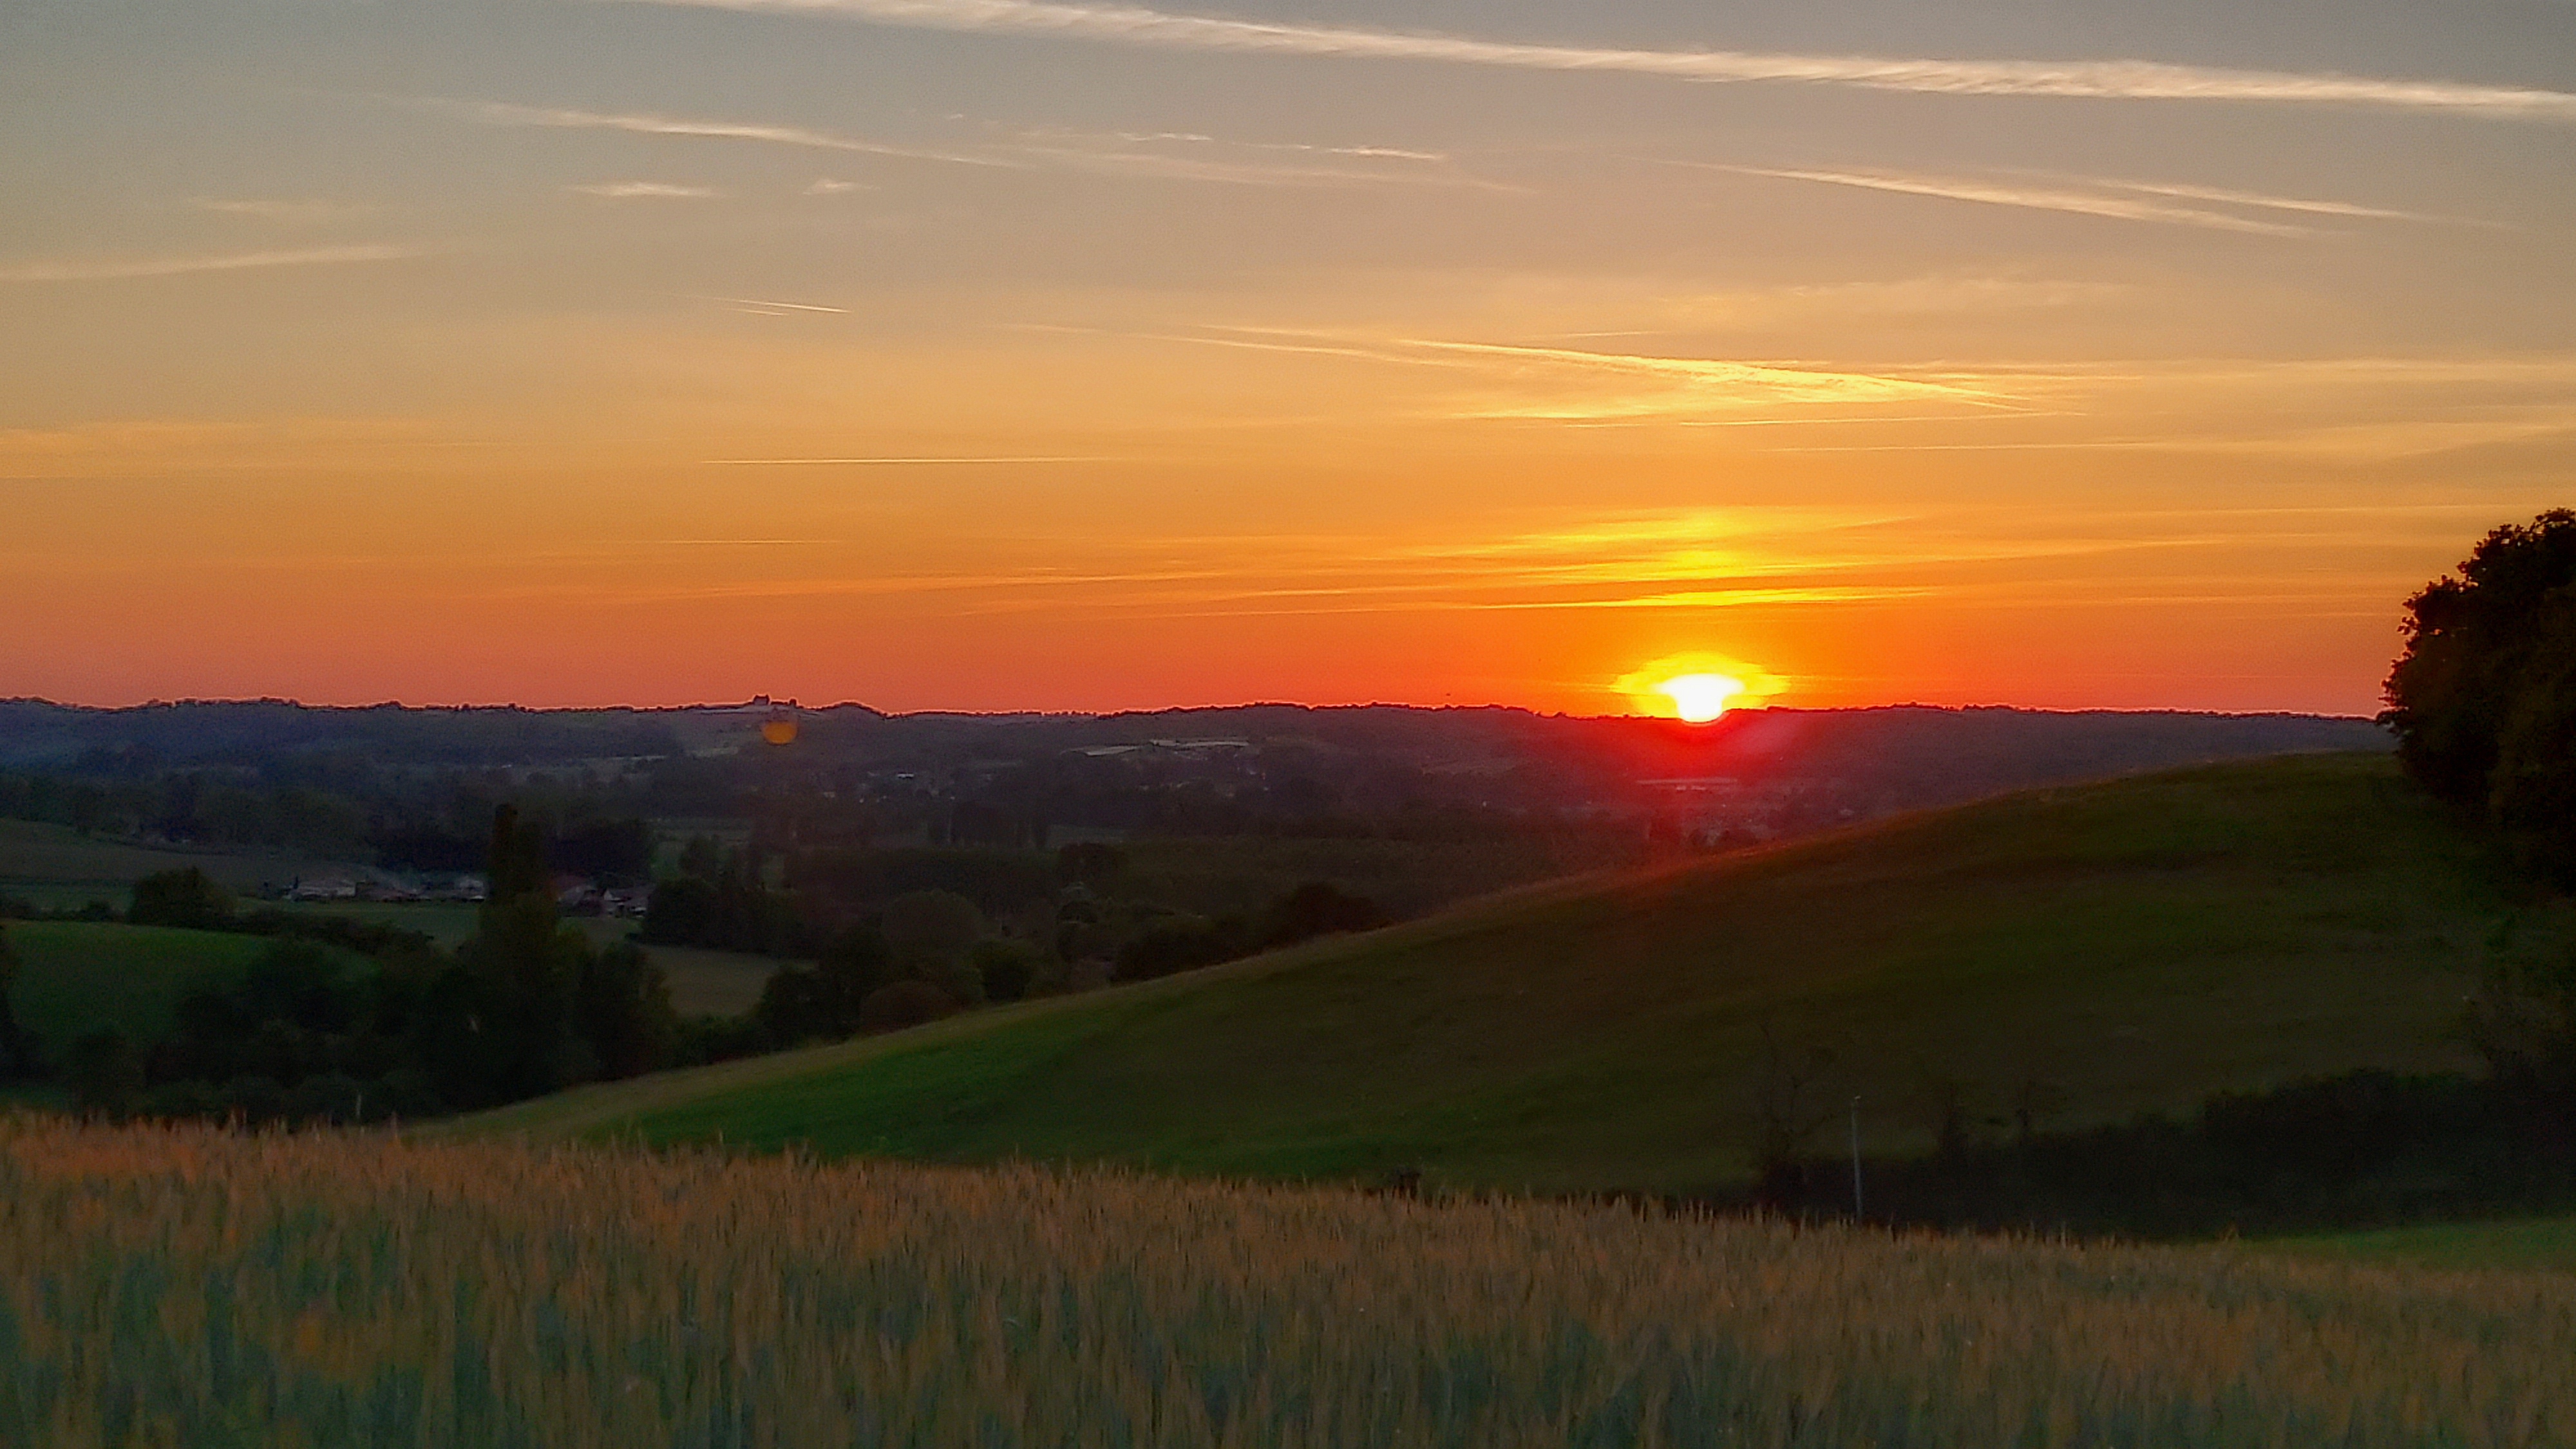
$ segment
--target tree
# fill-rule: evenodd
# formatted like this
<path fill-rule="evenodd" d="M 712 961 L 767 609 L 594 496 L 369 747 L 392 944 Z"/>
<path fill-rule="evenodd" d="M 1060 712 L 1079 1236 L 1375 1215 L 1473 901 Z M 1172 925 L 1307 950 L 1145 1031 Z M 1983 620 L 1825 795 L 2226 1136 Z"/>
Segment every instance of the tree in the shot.
<path fill-rule="evenodd" d="M 2385 722 L 2398 737 L 2400 757 L 2410 774 L 2436 795 L 2474 811 L 2515 838 L 2535 865 L 2565 882 L 2576 882 L 2576 511 L 2553 510 L 2524 525 L 2500 526 L 2478 543 L 2456 573 L 2428 585 L 2406 603 L 2405 649 L 2387 678 Z"/>
<path fill-rule="evenodd" d="M 229 894 L 199 868 L 189 867 L 145 876 L 133 885 L 127 918 L 131 923 L 201 929 L 219 928 L 230 920 L 233 905 Z"/>
<path fill-rule="evenodd" d="M 883 936 L 897 969 L 932 980 L 940 969 L 962 960 L 985 932 L 985 918 L 972 901 L 951 891 L 920 890 L 898 895 L 885 902 L 880 913 Z"/>
<path fill-rule="evenodd" d="M 4 926 L 0 926 L 0 1081 L 33 1075 L 35 1066 L 30 1045 L 15 1018 L 12 997 L 20 963 Z"/>
<path fill-rule="evenodd" d="M 2561 1136 L 2576 1128 L 2576 920 L 2562 907 L 2537 930 L 2515 928 L 2528 922 L 2510 922 L 2490 945 L 2490 964 L 2478 992 L 2470 1000 L 2466 1023 L 2471 1044 L 2487 1062 L 2493 1080 L 2511 1099 L 2539 1110 Z"/>
<path fill-rule="evenodd" d="M 1373 900 L 1343 891 L 1328 881 L 1308 881 L 1274 901 L 1265 913 L 1257 944 L 1265 948 L 1291 945 L 1326 934 L 1371 930 L 1389 924 L 1390 918 Z"/>
<path fill-rule="evenodd" d="M 883 937 L 872 927 L 862 925 L 838 936 L 813 966 L 781 966 L 766 983 L 754 1014 L 771 1041 L 784 1047 L 813 1039 L 843 1039 L 860 1029 L 862 1004 L 892 977 L 891 960 Z"/>
<path fill-rule="evenodd" d="M 477 1065 L 468 1080 L 443 1083 L 441 1094 L 461 1104 L 467 1099 L 506 1101 L 551 1092 L 579 1074 L 572 1018 L 573 993 L 591 950 L 585 937 L 559 921 L 540 829 L 506 803 L 496 809 L 488 868 L 491 894 L 480 915 L 477 934 L 457 954 L 466 981 L 448 988 L 447 1002 L 475 1039 L 465 1056 Z"/>
<path fill-rule="evenodd" d="M 515 806 L 505 803 L 496 808 L 487 864 L 489 904 L 499 907 L 519 896 L 533 892 L 551 896 L 551 877 L 545 859 L 544 831 L 533 822 L 522 821 Z"/>
<path fill-rule="evenodd" d="M 573 1000 L 577 1028 L 592 1050 L 600 1078 L 619 1079 L 655 1070 L 669 1063 L 677 1040 L 676 1017 L 663 971 L 635 944 L 621 941 L 588 956 L 578 965 Z"/>

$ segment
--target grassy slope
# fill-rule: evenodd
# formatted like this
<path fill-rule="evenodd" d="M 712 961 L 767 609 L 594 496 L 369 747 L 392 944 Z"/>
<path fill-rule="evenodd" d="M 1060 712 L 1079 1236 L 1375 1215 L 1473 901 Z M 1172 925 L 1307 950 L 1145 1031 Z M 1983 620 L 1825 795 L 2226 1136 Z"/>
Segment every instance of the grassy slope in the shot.
<path fill-rule="evenodd" d="M 2217 767 L 2016 796 L 1636 878 L 1540 887 L 1433 919 L 1153 983 L 969 1016 L 910 1033 L 569 1094 L 479 1118 L 465 1129 L 606 1133 L 955 1159 L 1102 1158 L 1191 1170 L 1291 1176 L 1361 1173 L 1418 1163 L 1437 1181 L 1548 1189 L 1692 1187 L 1742 1172 L 1767 1031 L 1789 1055 L 1836 1054 L 1809 1102 L 1837 1106 L 1856 1091 L 1872 1149 L 1900 1151 L 1928 1139 L 1940 1078 L 1962 1082 L 1972 1108 L 1997 1115 L 2028 1095 L 2058 1124 L 2188 1105 L 2207 1093 L 2370 1064 L 2427 1070 L 2464 1064 L 2454 1025 L 2467 971 L 2499 910 L 2462 842 L 2379 756 L 2318 756 Z"/>
<path fill-rule="evenodd" d="M 22 965 L 12 999 L 19 1020 L 53 1054 L 89 1030 L 111 1025 L 133 1040 L 150 1041 L 166 1033 L 175 1005 L 199 985 L 238 972 L 274 943 L 261 937 L 112 923 L 60 922 L 11 922 L 5 928 Z"/>

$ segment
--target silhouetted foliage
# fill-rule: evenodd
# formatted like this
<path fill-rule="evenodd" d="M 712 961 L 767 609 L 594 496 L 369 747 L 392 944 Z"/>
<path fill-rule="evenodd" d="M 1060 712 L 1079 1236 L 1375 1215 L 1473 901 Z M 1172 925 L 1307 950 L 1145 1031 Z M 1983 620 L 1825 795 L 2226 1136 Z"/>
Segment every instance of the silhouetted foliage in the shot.
<path fill-rule="evenodd" d="M 1117 846 L 1100 842 L 1076 842 L 1060 847 L 1057 853 L 1057 875 L 1065 884 L 1078 884 L 1094 890 L 1112 889 L 1120 883 L 1127 870 L 1127 856 Z"/>
<path fill-rule="evenodd" d="M 557 832 L 548 851 L 552 862 L 562 869 L 613 886 L 637 885 L 651 879 L 655 835 L 648 822 L 635 818 L 594 821 Z"/>
<path fill-rule="evenodd" d="M 630 1077 L 667 1065 L 676 1048 L 677 1022 L 664 974 L 637 945 L 619 941 L 578 962 L 573 998 L 576 1031 L 588 1044 L 595 1063 L 595 1075 L 609 1080 Z"/>
<path fill-rule="evenodd" d="M 1869 1218 L 1896 1225 L 2176 1238 L 2259 1232 L 2320 1231 L 2564 1210 L 2576 1201 L 2576 1159 L 2562 1143 L 2535 1150 L 2528 1105 L 2494 1082 L 2453 1075 L 2408 1076 L 2373 1070 L 2299 1082 L 2264 1092 L 2218 1094 L 2184 1119 L 2148 1115 L 2123 1124 L 1962 1144 L 1950 1153 L 1921 1158 L 1871 1158 L 1864 1163 Z M 1800 1155 L 1767 1177 L 1757 1199 L 1775 1211 L 1818 1217 L 1845 1216 L 1851 1205 L 1848 1158 Z"/>
<path fill-rule="evenodd" d="M 2508 926 L 2491 946 L 2491 963 L 2466 1012 L 2469 1039 L 2486 1063 L 2497 1088 L 2533 1116 L 2558 1147 L 2576 1146 L 2576 931 L 2567 930 L 2569 912 L 2561 908 L 2556 931 L 2544 929 L 2519 939 Z"/>
<path fill-rule="evenodd" d="M 142 1091 L 144 1080 L 141 1057 L 122 1033 L 109 1027 L 90 1032 L 75 1040 L 66 1054 L 63 1077 L 73 1096 L 75 1109 L 81 1113 L 121 1119 L 131 1111 Z"/>
<path fill-rule="evenodd" d="M 863 1002 L 893 976 L 890 957 L 882 937 L 870 926 L 847 931 L 833 941 L 814 965 L 782 967 L 772 974 L 753 1013 L 771 1042 L 782 1047 L 813 1040 L 838 1040 L 859 1031 Z"/>
<path fill-rule="evenodd" d="M 986 999 L 997 1004 L 1021 1000 L 1027 996 L 1046 966 L 1045 956 L 1037 947 L 1025 941 L 996 938 L 979 941 L 970 952 L 968 962 L 974 969 Z"/>
<path fill-rule="evenodd" d="M 534 822 L 522 821 L 516 806 L 504 803 L 496 808 L 487 860 L 488 897 L 494 907 L 502 906 L 530 892 L 551 896 L 551 877 L 546 863 L 544 833 Z"/>
<path fill-rule="evenodd" d="M 133 924 L 202 929 L 224 929 L 230 922 L 233 904 L 229 893 L 197 867 L 187 867 L 146 876 L 134 883 L 126 919 Z"/>
<path fill-rule="evenodd" d="M 940 987 L 919 979 L 906 979 L 892 982 L 870 993 L 860 1006 L 860 1029 L 871 1032 L 891 1031 L 919 1025 L 953 1014 L 960 1009 L 960 1004 Z"/>
<path fill-rule="evenodd" d="M 1169 917 L 1123 944 L 1117 954 L 1117 977 L 1124 981 L 1153 979 L 1230 960 L 1244 953 L 1244 934 L 1240 922 L 1229 919 L 1212 921 L 1193 916 Z"/>
<path fill-rule="evenodd" d="M 37 1067 L 30 1039 L 17 1022 L 13 1002 L 13 994 L 19 970 L 19 962 L 5 926 L 0 926 L 0 1081 L 20 1079 L 34 1075 Z"/>
<path fill-rule="evenodd" d="M 757 861 L 746 852 L 730 852 L 706 875 L 685 872 L 656 883 L 638 936 L 648 944 L 682 945 L 774 955 L 793 954 L 807 940 L 808 932 L 791 896 L 768 889 Z"/>
<path fill-rule="evenodd" d="M 986 931 L 985 919 L 972 900 L 952 892 L 937 890 L 910 891 L 886 901 L 879 911 L 880 930 L 899 972 L 925 976 L 962 960 Z"/>
<path fill-rule="evenodd" d="M 1273 902 L 1264 914 L 1257 942 L 1263 949 L 1293 944 L 1327 934 L 1370 930 L 1390 923 L 1390 917 L 1372 900 L 1347 892 L 1329 882 L 1315 881 L 1300 885 Z"/>
<path fill-rule="evenodd" d="M 2516 838 L 2536 865 L 2566 883 L 2576 883 L 2576 511 L 2553 510 L 2524 525 L 2501 526 L 2478 543 L 2455 575 L 2436 580 L 2406 602 L 2405 650 L 2387 680 L 2385 721 L 2399 738 L 2400 755 L 2410 773 L 2434 793 L 2478 813 Z"/>

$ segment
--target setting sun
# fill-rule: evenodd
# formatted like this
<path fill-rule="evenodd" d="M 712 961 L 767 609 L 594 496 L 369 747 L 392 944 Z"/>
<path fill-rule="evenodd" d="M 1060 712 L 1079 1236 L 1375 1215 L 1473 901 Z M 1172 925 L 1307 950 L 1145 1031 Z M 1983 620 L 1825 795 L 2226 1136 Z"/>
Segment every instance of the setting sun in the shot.
<path fill-rule="evenodd" d="M 1691 723 L 1706 723 L 1718 719 L 1745 690 L 1743 682 L 1731 676 L 1711 673 L 1694 673 L 1669 678 L 1656 685 L 1657 691 L 1670 699 L 1678 718 Z"/>
<path fill-rule="evenodd" d="M 1767 670 L 1728 655 L 1697 651 L 1667 655 L 1649 662 L 1616 680 L 1611 689 L 1626 698 L 1636 712 L 1698 723 L 1711 723 L 1732 710 L 1766 703 L 1786 689 L 1787 681 Z"/>

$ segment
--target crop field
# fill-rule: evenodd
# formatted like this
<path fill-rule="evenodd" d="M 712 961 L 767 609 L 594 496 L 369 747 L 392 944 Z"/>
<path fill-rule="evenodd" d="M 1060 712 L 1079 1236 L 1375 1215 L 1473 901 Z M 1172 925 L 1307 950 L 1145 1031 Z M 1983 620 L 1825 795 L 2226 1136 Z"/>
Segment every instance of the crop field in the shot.
<path fill-rule="evenodd" d="M 384 1134 L 242 1136 L 204 1127 L 114 1129 L 25 1116 L 0 1123 L 0 1436 L 63 1448 L 130 1444 L 891 1446 L 1861 1445 L 2540 1446 L 2576 1435 L 2576 1276 L 2434 1272 L 2281 1259 L 2230 1247 L 2147 1250 L 1818 1230 L 1500 1199 L 1445 1202 L 1015 1167 L 950 1169 L 479 1143 L 418 1145 Z"/>
<path fill-rule="evenodd" d="M 1410 1166 L 1436 1184 L 1497 1189 L 1690 1191 L 1744 1180 L 1759 1094 L 1795 1076 L 1806 1121 L 1855 1097 L 1869 1152 L 1925 1151 L 1950 1099 L 1991 1135 L 2028 1110 L 2041 1126 L 2074 1126 L 2196 1106 L 2207 1095 L 2366 1067 L 2427 1072 L 2470 1068 L 2459 1007 L 2506 903 L 2467 841 L 2379 755 L 2327 755 L 2220 766 L 2019 795 L 1660 871 L 1544 885 L 1420 921 L 1132 986 L 962 1016 L 906 1033 L 577 1091 L 499 1111 L 462 1129 L 764 1145 L 954 1161 L 1110 1161 L 1161 1169 L 1286 1178 L 1370 1177 Z"/>

